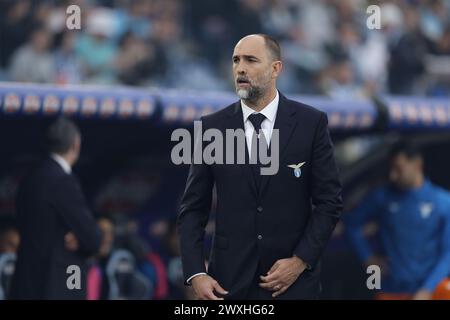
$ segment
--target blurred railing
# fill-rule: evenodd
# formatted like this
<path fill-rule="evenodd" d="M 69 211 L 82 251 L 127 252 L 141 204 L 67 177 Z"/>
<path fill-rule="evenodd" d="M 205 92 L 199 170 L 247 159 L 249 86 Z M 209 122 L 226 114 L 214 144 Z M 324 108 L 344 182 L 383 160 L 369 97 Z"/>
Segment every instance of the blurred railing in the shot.
<path fill-rule="evenodd" d="M 0 116 L 47 116 L 64 115 L 91 119 L 152 120 L 165 124 L 175 124 L 186 125 L 202 116 L 220 109 L 236 101 L 237 97 L 234 93 L 218 92 L 190 91 L 152 88 L 148 89 L 119 86 L 85 86 L 79 85 L 61 86 L 36 84 L 12 83 L 2 82 L 0 86 Z M 396 129 L 396 130 L 450 128 L 450 99 L 438 98 L 386 96 L 373 100 L 335 100 L 321 96 L 287 95 L 291 99 L 305 103 L 324 111 L 328 114 L 330 129 L 340 131 L 370 130 L 375 128 Z"/>

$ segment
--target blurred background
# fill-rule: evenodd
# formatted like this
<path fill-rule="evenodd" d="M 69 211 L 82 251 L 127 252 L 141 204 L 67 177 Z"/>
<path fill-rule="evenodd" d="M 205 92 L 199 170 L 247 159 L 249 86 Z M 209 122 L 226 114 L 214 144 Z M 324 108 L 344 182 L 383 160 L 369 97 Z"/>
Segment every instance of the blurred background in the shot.
<path fill-rule="evenodd" d="M 284 70 L 277 87 L 288 96 L 327 112 L 343 183 L 346 212 L 354 207 L 368 190 L 386 181 L 388 147 L 406 137 L 422 148 L 425 155 L 425 171 L 430 180 L 446 189 L 450 188 L 450 71 L 450 0 L 419 0 L 375 1 L 353 0 L 114 0 L 26 1 L 0 0 L 0 254 L 14 254 L 20 241 L 15 226 L 15 195 L 22 177 L 42 154 L 44 130 L 57 115 L 63 114 L 72 118 L 80 127 L 83 137 L 81 159 L 74 168 L 104 235 L 101 258 L 91 269 L 106 269 L 95 299 L 190 299 L 193 293 L 184 287 L 174 225 L 179 199 L 184 187 L 188 166 L 174 166 L 170 160 L 170 135 L 175 128 L 183 127 L 191 129 L 193 120 L 236 101 L 231 73 L 231 56 L 234 45 L 242 36 L 252 33 L 267 33 L 277 38 L 281 44 Z M 324 256 L 323 299 L 370 299 L 374 293 L 366 288 L 366 274 L 343 234 L 344 225 L 339 224 Z M 0 298 L 6 296 L 9 280 L 14 269 L 12 260 L 4 262 L 0 257 Z M 74 4 L 81 8 L 81 30 L 67 30 L 67 7 Z M 380 5 L 381 29 L 367 29 L 367 7 L 372 4 Z M 369 225 L 366 235 L 375 237 L 377 225 Z M 207 234 L 208 246 L 214 231 L 212 219 Z"/>

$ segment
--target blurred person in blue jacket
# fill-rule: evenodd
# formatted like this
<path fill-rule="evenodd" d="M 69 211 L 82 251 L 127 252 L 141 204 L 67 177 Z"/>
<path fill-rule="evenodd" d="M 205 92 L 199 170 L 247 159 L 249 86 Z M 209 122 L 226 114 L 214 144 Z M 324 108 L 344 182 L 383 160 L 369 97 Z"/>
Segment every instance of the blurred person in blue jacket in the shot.
<path fill-rule="evenodd" d="M 381 267 L 381 294 L 377 297 L 383 300 L 384 296 L 425 300 L 430 299 L 437 285 L 449 274 L 450 268 L 450 193 L 435 185 L 425 177 L 423 169 L 423 158 L 419 149 L 410 143 L 402 142 L 394 147 L 390 154 L 390 161 L 389 184 L 378 188 L 368 194 L 357 208 L 350 212 L 344 220 L 346 228 L 346 233 L 357 254 L 366 266 L 377 265 Z M 378 222 L 381 245 L 381 254 L 375 253 L 363 233 L 363 227 L 370 221 Z"/>

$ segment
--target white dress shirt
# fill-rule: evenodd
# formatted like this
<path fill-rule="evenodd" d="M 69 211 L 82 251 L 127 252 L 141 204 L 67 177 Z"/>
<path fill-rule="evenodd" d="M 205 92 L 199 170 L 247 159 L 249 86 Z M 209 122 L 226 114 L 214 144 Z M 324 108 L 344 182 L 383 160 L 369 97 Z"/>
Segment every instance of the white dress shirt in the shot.
<path fill-rule="evenodd" d="M 270 142 L 275 122 L 279 101 L 279 95 L 277 89 L 275 98 L 266 106 L 259 112 L 267 118 L 261 123 L 261 128 L 264 134 L 268 146 L 270 146 Z M 252 137 L 254 132 L 254 128 L 252 124 L 248 118 L 252 113 L 258 113 L 248 106 L 241 99 L 241 105 L 243 113 L 244 128 L 246 137 L 246 141 L 249 155 L 249 158 L 251 158 L 251 149 Z"/>
<path fill-rule="evenodd" d="M 268 145 L 270 147 L 270 142 L 278 108 L 279 100 L 279 94 L 277 89 L 275 98 L 266 106 L 259 112 L 267 118 L 261 123 L 261 128 L 263 132 Z M 241 99 L 241 105 L 243 113 L 244 130 L 245 130 L 246 140 L 249 156 L 250 159 L 251 155 L 251 149 L 252 137 L 254 132 L 254 128 L 252 124 L 248 118 L 252 113 L 258 113 L 248 106 Z M 199 275 L 205 275 L 207 274 L 202 272 L 192 275 L 187 281 L 187 283 L 190 284 L 193 278 Z"/>
<path fill-rule="evenodd" d="M 71 174 L 71 167 L 65 159 L 59 155 L 55 153 L 52 153 L 51 156 L 61 167 L 64 171 L 65 173 L 70 174 Z"/>

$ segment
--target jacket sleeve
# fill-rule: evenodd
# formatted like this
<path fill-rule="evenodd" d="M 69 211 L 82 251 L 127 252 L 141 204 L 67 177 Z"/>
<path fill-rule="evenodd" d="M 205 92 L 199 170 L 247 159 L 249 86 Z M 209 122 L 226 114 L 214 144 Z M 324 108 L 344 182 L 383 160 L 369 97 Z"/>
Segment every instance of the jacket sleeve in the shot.
<path fill-rule="evenodd" d="M 363 227 L 369 222 L 377 219 L 378 215 L 385 200 L 383 188 L 378 188 L 366 195 L 356 208 L 345 214 L 344 218 L 343 218 L 345 234 L 350 244 L 356 251 L 358 257 L 363 264 L 366 263 L 369 258 L 375 254 L 372 248 L 370 247 L 369 242 L 365 237 L 363 233 Z"/>
<path fill-rule="evenodd" d="M 441 252 L 437 262 L 435 266 L 431 271 L 428 276 L 423 283 L 422 288 L 429 291 L 434 291 L 439 283 L 444 279 L 450 275 L 450 196 L 446 193 L 442 195 L 442 199 L 440 203 L 442 207 L 442 225 L 441 248 Z"/>
<path fill-rule="evenodd" d="M 312 151 L 311 197 L 313 209 L 304 233 L 294 251 L 294 254 L 299 257 L 309 265 L 309 267 L 314 268 L 323 252 L 340 217 L 343 206 L 341 193 L 342 187 L 339 178 L 338 168 L 335 162 L 333 147 L 328 128 L 328 122 L 326 114 L 322 112 L 318 123 L 314 137 Z"/>
<path fill-rule="evenodd" d="M 188 279 L 192 276 L 199 273 L 206 273 L 205 263 L 204 240 L 205 228 L 209 218 L 212 200 L 212 191 L 214 182 L 211 167 L 202 162 L 201 164 L 196 164 L 192 162 L 187 179 L 185 190 L 181 200 L 180 208 L 177 223 L 183 269 L 186 285 Z M 199 136 L 194 144 L 194 148 L 204 148 Z"/>
<path fill-rule="evenodd" d="M 88 256 L 92 255 L 98 252 L 101 240 L 100 232 L 94 218 L 89 210 L 81 188 L 75 178 L 68 176 L 60 179 L 55 183 L 53 200 L 54 198 L 54 205 L 62 220 L 67 226 L 69 230 L 75 234 L 80 246 L 80 252 Z"/>

